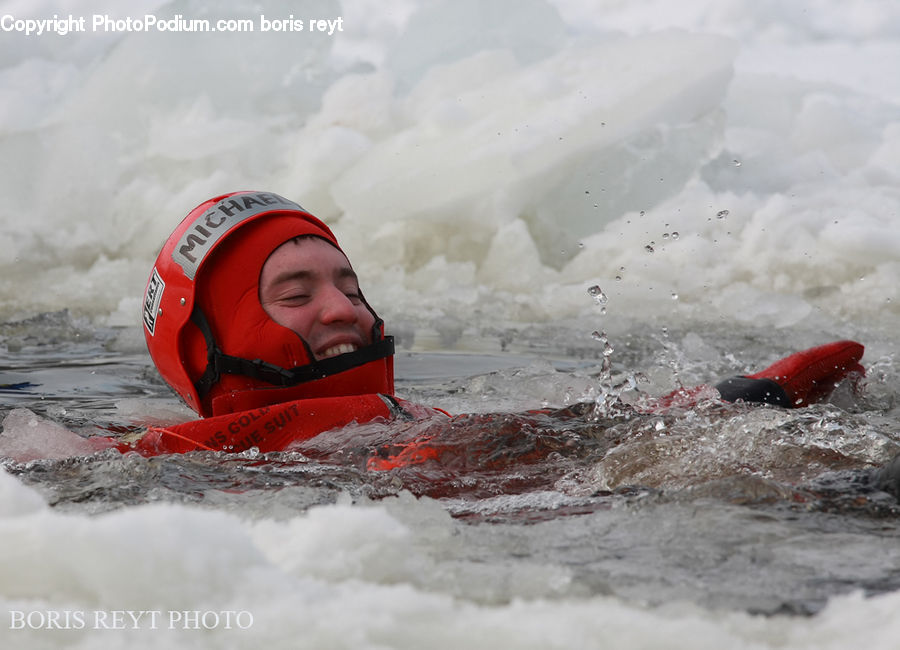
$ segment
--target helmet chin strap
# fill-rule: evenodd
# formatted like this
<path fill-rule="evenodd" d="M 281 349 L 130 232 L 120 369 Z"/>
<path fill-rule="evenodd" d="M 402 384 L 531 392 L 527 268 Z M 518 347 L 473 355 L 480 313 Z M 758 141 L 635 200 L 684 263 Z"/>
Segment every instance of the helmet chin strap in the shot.
<path fill-rule="evenodd" d="M 207 348 L 207 366 L 202 376 L 194 383 L 200 399 L 204 398 L 219 380 L 222 374 L 230 374 L 241 375 L 256 379 L 278 387 L 288 387 L 324 378 L 363 365 L 370 362 L 392 356 L 394 352 L 394 337 L 386 336 L 358 350 L 321 360 L 315 360 L 312 354 L 308 355 L 314 360 L 309 364 L 288 369 L 259 359 L 251 360 L 224 354 L 217 345 L 208 321 L 202 309 L 196 304 L 191 315 L 191 321 L 199 328 L 205 339 Z M 376 322 L 373 331 L 377 331 L 380 323 Z"/>

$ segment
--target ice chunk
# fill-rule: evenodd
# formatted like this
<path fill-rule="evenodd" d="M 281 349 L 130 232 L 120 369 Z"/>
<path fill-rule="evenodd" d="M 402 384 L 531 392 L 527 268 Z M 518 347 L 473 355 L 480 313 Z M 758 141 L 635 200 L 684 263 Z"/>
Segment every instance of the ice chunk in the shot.
<path fill-rule="evenodd" d="M 88 455 L 105 448 L 111 447 L 112 443 L 108 439 L 100 438 L 88 439 L 73 433 L 57 423 L 41 418 L 28 409 L 19 408 L 11 411 L 3 421 L 0 437 L 0 456 L 11 458 L 19 462 L 25 462 L 37 459 L 55 459 L 75 456 Z"/>

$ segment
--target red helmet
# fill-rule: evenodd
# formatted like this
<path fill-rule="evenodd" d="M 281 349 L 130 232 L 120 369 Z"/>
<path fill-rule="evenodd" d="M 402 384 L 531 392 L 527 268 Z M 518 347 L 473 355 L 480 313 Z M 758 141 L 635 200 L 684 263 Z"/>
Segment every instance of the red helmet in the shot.
<path fill-rule="evenodd" d="M 341 250 L 331 230 L 299 205 L 271 192 L 235 192 L 210 199 L 192 210 L 165 242 L 150 276 L 144 296 L 143 313 L 144 332 L 151 357 L 163 378 L 200 416 L 218 415 L 301 398 L 378 393 L 393 394 L 393 338 L 384 336 L 383 322 L 363 299 L 364 304 L 375 317 L 371 344 L 346 354 L 317 361 L 303 337 L 272 320 L 259 302 L 258 283 L 262 267 L 272 250 L 296 236 L 310 235 L 320 237 Z"/>

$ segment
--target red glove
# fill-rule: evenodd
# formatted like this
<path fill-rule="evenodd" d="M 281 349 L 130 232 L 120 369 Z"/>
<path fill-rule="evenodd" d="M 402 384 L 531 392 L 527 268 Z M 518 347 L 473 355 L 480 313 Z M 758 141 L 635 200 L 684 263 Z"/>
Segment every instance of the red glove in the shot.
<path fill-rule="evenodd" d="M 854 372 L 864 376 L 865 370 L 859 363 L 864 353 L 864 346 L 854 341 L 844 340 L 830 343 L 798 352 L 776 362 L 767 368 L 747 377 L 751 379 L 771 379 L 784 389 L 791 407 L 802 407 L 825 399 L 842 379 Z"/>
<path fill-rule="evenodd" d="M 865 369 L 858 363 L 864 352 L 864 346 L 853 341 L 844 340 L 830 343 L 793 354 L 752 375 L 731 377 L 716 384 L 713 392 L 710 386 L 704 385 L 680 389 L 662 397 L 646 401 L 641 408 L 644 412 L 656 412 L 674 407 L 690 408 L 701 399 L 707 399 L 717 391 L 720 398 L 730 402 L 741 401 L 753 403 L 766 403 L 789 408 L 802 407 L 825 399 L 842 379 L 853 373 L 865 376 Z"/>

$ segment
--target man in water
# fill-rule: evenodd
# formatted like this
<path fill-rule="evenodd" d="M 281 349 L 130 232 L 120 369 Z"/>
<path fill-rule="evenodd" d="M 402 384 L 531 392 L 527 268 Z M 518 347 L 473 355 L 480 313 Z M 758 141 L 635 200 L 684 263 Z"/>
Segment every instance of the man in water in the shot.
<path fill-rule="evenodd" d="M 438 414 L 435 410 L 415 406 L 393 397 L 393 338 L 384 335 L 384 324 L 363 296 L 354 270 L 329 227 L 295 203 L 270 192 L 237 192 L 212 198 L 191 211 L 164 244 L 152 271 L 144 297 L 143 328 L 150 353 L 163 379 L 204 419 L 150 431 L 136 447 L 144 453 L 214 449 L 241 451 L 252 446 L 268 452 L 353 421 Z M 862 346 L 852 341 L 843 341 L 797 353 L 754 375 L 729 379 L 716 386 L 723 399 L 762 402 L 788 407 L 805 405 L 824 396 L 849 372 L 861 371 Z M 660 398 L 652 408 L 662 408 L 691 399 L 696 390 Z"/>
<path fill-rule="evenodd" d="M 144 300 L 144 331 L 150 353 L 162 376 L 187 403 L 203 417 L 227 414 L 298 399 L 393 392 L 393 339 L 384 336 L 383 323 L 365 299 L 351 266 L 330 229 L 298 205 L 276 194 L 265 192 L 238 192 L 214 198 L 193 209 L 166 241 L 151 274 Z"/>

